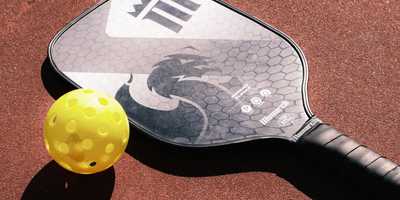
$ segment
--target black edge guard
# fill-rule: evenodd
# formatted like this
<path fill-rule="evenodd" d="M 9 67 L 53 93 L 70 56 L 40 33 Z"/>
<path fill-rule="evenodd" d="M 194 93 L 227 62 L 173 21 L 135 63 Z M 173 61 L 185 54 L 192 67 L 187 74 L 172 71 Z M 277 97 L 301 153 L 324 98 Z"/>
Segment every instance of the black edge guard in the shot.
<path fill-rule="evenodd" d="M 328 150 L 345 158 L 349 161 L 357 165 L 366 169 L 370 173 L 377 176 L 385 178 L 384 180 L 396 187 L 400 187 L 400 167 L 395 163 L 371 150 L 365 146 L 360 144 L 326 124 L 321 123 L 315 128 L 311 131 L 302 136 L 299 140 L 300 144 L 310 145 L 318 147 L 322 147 Z"/>

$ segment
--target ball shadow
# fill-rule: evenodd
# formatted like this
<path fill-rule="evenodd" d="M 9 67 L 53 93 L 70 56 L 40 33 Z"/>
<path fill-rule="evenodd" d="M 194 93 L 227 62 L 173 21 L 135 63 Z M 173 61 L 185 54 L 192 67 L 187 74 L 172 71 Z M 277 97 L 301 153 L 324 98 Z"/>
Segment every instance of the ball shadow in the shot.
<path fill-rule="evenodd" d="M 29 183 L 24 192 L 21 199 L 24 200 L 51 199 L 86 199 L 107 200 L 111 198 L 114 186 L 115 178 L 115 173 L 113 168 L 110 168 L 102 172 L 91 175 L 83 175 L 74 173 L 66 170 L 59 166 L 55 161 L 51 161 L 38 172 Z"/>
<path fill-rule="evenodd" d="M 327 152 L 302 147 L 287 141 L 275 139 L 261 140 L 218 147 L 196 148 L 181 147 L 167 144 L 150 137 L 146 134 L 131 125 L 131 137 L 126 151 L 129 155 L 150 167 L 166 173 L 178 176 L 196 177 L 203 176 L 213 176 L 243 172 L 258 171 L 273 173 L 287 181 L 311 198 L 328 200 L 333 199 L 391 199 L 385 184 L 375 177 L 366 174 L 364 170 L 343 161 Z M 44 63 L 42 69 L 42 77 L 43 83 L 49 94 L 56 99 L 65 93 L 76 88 L 56 72 L 55 72 L 48 59 Z M 389 192 L 393 192 L 392 187 Z"/>

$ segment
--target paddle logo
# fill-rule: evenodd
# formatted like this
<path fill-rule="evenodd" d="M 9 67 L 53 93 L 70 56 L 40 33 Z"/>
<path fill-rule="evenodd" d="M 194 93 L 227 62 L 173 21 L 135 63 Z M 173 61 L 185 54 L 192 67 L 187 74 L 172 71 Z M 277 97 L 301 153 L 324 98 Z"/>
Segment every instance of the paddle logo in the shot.
<path fill-rule="evenodd" d="M 183 27 L 182 23 L 191 20 L 192 14 L 190 13 L 197 11 L 200 6 L 201 5 L 190 0 L 131 0 L 130 3 L 131 4 L 128 8 L 128 13 L 132 16 L 139 19 L 146 20 L 150 20 L 174 32 L 179 33 Z"/>
<path fill-rule="evenodd" d="M 225 99 L 227 104 L 234 104 L 229 94 L 218 86 L 201 79 L 209 72 L 220 72 L 220 69 L 208 66 L 213 62 L 210 58 L 193 54 L 173 54 L 165 56 L 159 63 L 154 65 L 152 71 L 147 78 L 147 88 L 154 93 L 166 99 L 175 100 L 179 102 L 175 107 L 169 110 L 162 110 L 146 106 L 139 102 L 131 96 L 129 88 L 138 83 L 131 74 L 130 80 L 119 89 L 115 97 L 123 106 L 128 114 L 139 116 L 136 120 L 142 124 L 146 124 L 151 130 L 155 130 L 166 137 L 173 139 L 184 140 L 187 142 L 194 142 L 200 137 L 205 134 L 206 130 L 216 128 L 209 123 L 209 120 L 216 117 L 215 115 L 222 114 L 221 110 L 208 106 L 204 100 L 213 101 L 216 107 L 217 100 L 216 93 L 218 93 L 220 99 Z"/>

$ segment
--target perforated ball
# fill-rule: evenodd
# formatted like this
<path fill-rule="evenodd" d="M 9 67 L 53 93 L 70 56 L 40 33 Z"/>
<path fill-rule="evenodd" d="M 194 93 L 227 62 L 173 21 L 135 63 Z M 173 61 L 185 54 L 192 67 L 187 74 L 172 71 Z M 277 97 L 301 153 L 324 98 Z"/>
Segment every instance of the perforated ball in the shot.
<path fill-rule="evenodd" d="M 129 126 L 128 119 L 121 105 L 113 98 L 101 92 L 89 89 L 77 89 L 66 94 L 56 100 L 49 110 L 46 117 L 44 127 L 44 138 L 45 146 L 51 157 L 60 165 L 64 168 L 73 172 L 83 174 L 90 174 L 102 171 L 112 166 L 120 157 L 123 153 L 127 145 L 129 137 Z"/>

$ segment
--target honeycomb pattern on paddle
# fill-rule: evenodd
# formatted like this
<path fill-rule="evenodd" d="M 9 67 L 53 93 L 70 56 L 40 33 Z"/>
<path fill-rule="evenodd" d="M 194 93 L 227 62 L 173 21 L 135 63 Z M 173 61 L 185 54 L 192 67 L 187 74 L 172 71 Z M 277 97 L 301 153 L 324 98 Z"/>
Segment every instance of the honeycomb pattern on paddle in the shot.
<path fill-rule="evenodd" d="M 105 3 L 96 10 L 81 20 L 65 32 L 54 45 L 52 51 L 52 59 L 60 70 L 64 72 L 93 73 L 126 74 L 134 74 L 133 84 L 135 84 L 135 74 L 151 74 L 154 69 L 154 65 L 164 59 L 169 55 L 181 53 L 194 54 L 209 57 L 212 62 L 207 67 L 219 70 L 206 72 L 200 77 L 203 82 L 198 82 L 194 85 L 188 85 L 188 80 L 183 80 L 175 85 L 176 89 L 173 95 L 187 100 L 190 104 L 183 104 L 186 108 L 181 110 L 183 118 L 188 121 L 178 126 L 184 126 L 193 132 L 179 135 L 163 132 L 156 128 L 150 128 L 157 136 L 169 141 L 184 144 L 218 144 L 252 138 L 267 137 L 280 137 L 289 138 L 294 135 L 309 118 L 306 113 L 302 96 L 303 68 L 299 55 L 296 51 L 285 39 L 273 32 L 250 21 L 242 31 L 247 31 L 253 40 L 206 40 L 202 39 L 128 38 L 110 38 L 104 31 L 106 26 L 109 3 Z M 144 122 L 143 126 L 152 127 L 149 123 L 154 123 L 149 116 L 136 115 L 132 113 L 131 119 Z M 143 97 L 152 105 L 170 104 L 169 101 Z M 200 130 L 199 126 L 194 126 L 193 123 L 201 123 L 205 115 L 206 129 Z M 249 88 L 237 99 L 232 97 L 244 88 Z M 126 80 L 122 82 L 109 81 L 108 84 L 117 84 L 122 85 Z M 84 79 L 75 79 L 76 84 L 85 83 Z M 193 111 L 194 107 L 201 108 L 201 113 Z M 97 83 L 92 83 L 95 88 Z"/>

